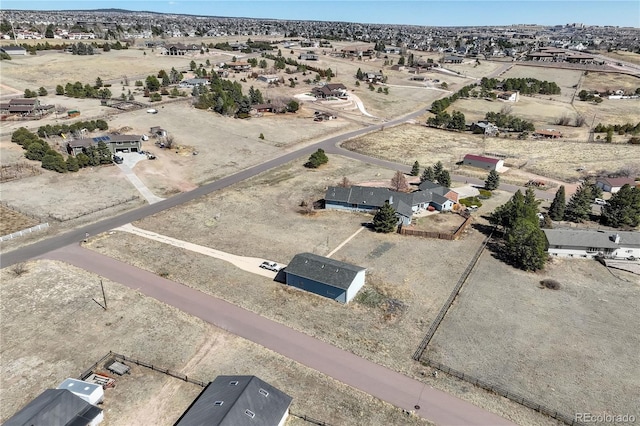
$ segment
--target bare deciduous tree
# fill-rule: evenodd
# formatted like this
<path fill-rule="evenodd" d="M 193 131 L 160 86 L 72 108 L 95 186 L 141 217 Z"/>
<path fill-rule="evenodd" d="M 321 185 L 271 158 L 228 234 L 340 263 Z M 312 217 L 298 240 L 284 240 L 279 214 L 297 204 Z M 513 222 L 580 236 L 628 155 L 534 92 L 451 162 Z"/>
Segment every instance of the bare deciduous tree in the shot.
<path fill-rule="evenodd" d="M 558 125 L 567 126 L 570 124 L 571 120 L 569 116 L 565 114 L 556 120 L 556 124 Z"/>
<path fill-rule="evenodd" d="M 501 107 L 500 114 L 505 115 L 510 115 L 513 109 L 512 105 L 506 104 Z"/>
<path fill-rule="evenodd" d="M 409 187 L 408 183 L 407 183 L 405 175 L 401 171 L 397 171 L 391 180 L 391 186 L 393 190 L 403 192 L 407 191 Z"/>
<path fill-rule="evenodd" d="M 166 149 L 172 149 L 175 144 L 175 139 L 172 135 L 168 135 L 165 137 L 164 144 Z"/>
<path fill-rule="evenodd" d="M 575 118 L 575 127 L 581 127 L 585 125 L 586 124 L 586 120 L 585 117 L 579 114 L 577 114 Z"/>
<path fill-rule="evenodd" d="M 350 188 L 352 185 L 351 181 L 345 176 L 344 176 L 337 186 L 340 187 L 346 188 Z"/>
<path fill-rule="evenodd" d="M 16 276 L 20 276 L 28 272 L 28 269 L 25 264 L 21 262 L 14 265 L 11 270 Z"/>

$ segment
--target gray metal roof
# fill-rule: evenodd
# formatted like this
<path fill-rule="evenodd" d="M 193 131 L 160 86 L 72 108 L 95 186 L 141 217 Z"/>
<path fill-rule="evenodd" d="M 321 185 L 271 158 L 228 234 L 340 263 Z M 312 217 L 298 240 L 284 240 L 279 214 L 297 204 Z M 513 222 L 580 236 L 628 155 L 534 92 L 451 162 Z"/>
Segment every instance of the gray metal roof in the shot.
<path fill-rule="evenodd" d="M 550 246 L 576 247 L 599 248 L 608 248 L 615 249 L 621 247 L 640 247 L 640 232 L 632 232 L 609 230 L 590 230 L 568 229 L 543 229 Z M 615 243 L 615 235 L 619 235 L 620 239 L 619 245 Z"/>
<path fill-rule="evenodd" d="M 357 274 L 367 268 L 361 267 L 311 253 L 301 253 L 294 256 L 285 269 L 285 273 L 298 276 L 345 290 L 349 288 Z"/>
<path fill-rule="evenodd" d="M 286 394 L 255 376 L 219 376 L 206 387 L 173 426 L 272 426 L 277 426 L 289 408 L 292 398 Z"/>
<path fill-rule="evenodd" d="M 58 425 L 63 426 L 85 426 L 101 413 L 101 409 L 90 404 L 66 389 L 47 389 L 10 418 L 2 425 L 7 426 L 37 426 L 41 425 L 54 426 Z"/>

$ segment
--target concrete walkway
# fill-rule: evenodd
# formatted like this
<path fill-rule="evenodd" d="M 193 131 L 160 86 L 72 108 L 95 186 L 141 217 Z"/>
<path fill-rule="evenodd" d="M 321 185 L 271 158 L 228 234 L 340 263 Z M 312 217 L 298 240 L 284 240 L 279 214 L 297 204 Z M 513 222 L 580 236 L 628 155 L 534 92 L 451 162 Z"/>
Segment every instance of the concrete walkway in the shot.
<path fill-rule="evenodd" d="M 362 114 L 368 117 L 375 118 L 379 118 L 370 114 L 365 110 L 363 102 L 361 101 L 359 97 L 351 93 L 349 93 L 349 97 L 356 105 Z"/>
<path fill-rule="evenodd" d="M 123 172 L 127 178 L 141 194 L 146 200 L 150 204 L 156 203 L 165 199 L 163 198 L 155 196 L 137 176 L 133 171 L 133 169 L 138 162 L 147 160 L 147 156 L 137 152 L 130 153 L 124 152 L 120 152 L 116 154 L 124 159 L 122 164 L 116 164 Z"/>
<path fill-rule="evenodd" d="M 277 273 L 258 267 L 265 259 L 250 257 L 240 256 L 203 246 L 180 240 L 150 231 L 139 228 L 129 224 L 114 229 L 117 231 L 127 232 L 152 240 L 209 256 L 228 262 L 240 269 L 249 272 L 274 279 Z"/>
<path fill-rule="evenodd" d="M 333 250 L 328 254 L 327 253 L 326 257 L 330 257 L 343 247 L 345 245 L 358 234 L 364 230 L 366 228 L 362 225 L 355 233 L 350 236 Z"/>

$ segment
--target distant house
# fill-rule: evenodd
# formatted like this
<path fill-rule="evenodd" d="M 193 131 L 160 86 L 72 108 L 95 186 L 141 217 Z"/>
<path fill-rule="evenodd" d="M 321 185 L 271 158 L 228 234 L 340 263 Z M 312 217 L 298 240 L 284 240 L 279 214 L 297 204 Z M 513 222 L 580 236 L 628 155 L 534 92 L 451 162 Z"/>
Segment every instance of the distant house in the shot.
<path fill-rule="evenodd" d="M 191 44 L 187 45 L 180 43 L 174 44 L 168 44 L 159 48 L 161 54 L 171 56 L 183 56 L 190 53 L 199 53 L 202 48 L 200 45 L 195 44 Z"/>
<path fill-rule="evenodd" d="M 208 79 L 200 78 L 194 78 L 190 79 L 186 79 L 181 81 L 180 80 L 179 87 L 184 88 L 190 88 L 204 86 L 209 85 L 210 81 Z"/>
<path fill-rule="evenodd" d="M 301 55 L 297 58 L 301 60 L 305 60 L 309 61 L 309 60 L 313 61 L 317 61 L 318 60 L 318 56 L 315 52 L 311 51 L 308 52 L 299 54 Z"/>
<path fill-rule="evenodd" d="M 37 98 L 13 98 L 8 102 L 0 103 L 0 114 L 9 114 L 23 116 L 34 117 L 43 116 L 52 112 L 55 106 L 51 105 L 42 105 Z"/>
<path fill-rule="evenodd" d="M 274 112 L 275 108 L 272 104 L 256 104 L 251 107 L 258 113 L 270 112 Z"/>
<path fill-rule="evenodd" d="M 285 269 L 286 284 L 325 297 L 333 299 L 341 303 L 347 303 L 352 300 L 365 283 L 365 268 L 310 253 L 302 253 L 294 256 Z"/>
<path fill-rule="evenodd" d="M 289 408 L 292 401 L 291 397 L 255 376 L 218 376 L 214 381 L 209 383 L 176 422 L 173 426 L 284 426 L 289 413 Z"/>
<path fill-rule="evenodd" d="M 621 178 L 596 178 L 596 186 L 600 188 L 605 192 L 614 193 L 618 192 L 626 183 L 633 187 L 637 185 L 637 184 L 633 178 L 619 177 Z"/>
<path fill-rule="evenodd" d="M 496 170 L 500 169 L 504 166 L 504 162 L 502 159 L 482 156 L 479 155 L 466 154 L 463 160 L 463 165 L 479 168 L 487 170 Z"/>
<path fill-rule="evenodd" d="M 76 155 L 85 151 L 92 146 L 97 146 L 100 142 L 104 142 L 113 155 L 119 152 L 139 152 L 142 148 L 142 135 L 108 135 L 106 136 L 102 136 L 90 138 L 83 138 L 70 141 L 67 144 L 67 152 L 71 155 Z"/>
<path fill-rule="evenodd" d="M 0 51 L 7 54 L 11 56 L 22 56 L 27 55 L 27 51 L 24 47 L 18 46 L 2 46 L 4 47 L 0 47 Z"/>
<path fill-rule="evenodd" d="M 280 81 L 280 77 L 277 75 L 272 75 L 262 74 L 264 75 L 259 75 L 257 78 L 257 80 L 262 81 L 268 83 L 274 83 Z"/>
<path fill-rule="evenodd" d="M 232 70 L 237 73 L 239 72 L 250 71 L 252 67 L 250 63 L 237 61 L 235 62 L 231 62 L 226 64 L 226 67 Z"/>
<path fill-rule="evenodd" d="M 573 229 L 543 229 L 547 239 L 548 245 L 548 251 L 550 255 L 560 257 L 591 258 L 597 256 L 601 256 L 613 259 L 640 258 L 640 232 L 606 231 L 601 230 Z"/>
<path fill-rule="evenodd" d="M 103 420 L 103 410 L 87 402 L 66 389 L 47 389 L 16 413 L 2 425 L 7 426 L 59 425 L 94 426 L 100 424 Z"/>
<path fill-rule="evenodd" d="M 384 74 L 381 72 L 365 72 L 364 75 L 363 80 L 364 80 L 370 83 L 376 83 L 383 82 L 384 80 Z"/>
<path fill-rule="evenodd" d="M 328 83 L 322 86 L 314 88 L 312 92 L 316 98 L 324 99 L 333 97 L 340 98 L 347 96 L 347 87 L 340 83 Z"/>
<path fill-rule="evenodd" d="M 485 121 L 479 121 L 471 124 L 470 129 L 473 133 L 480 134 L 485 134 L 491 136 L 498 134 L 499 130 L 497 126 L 491 122 Z"/>
<path fill-rule="evenodd" d="M 519 91 L 503 91 L 505 92 L 498 93 L 497 98 L 504 101 L 511 102 L 518 102 L 519 100 Z"/>
<path fill-rule="evenodd" d="M 410 225 L 413 213 L 426 209 L 430 206 L 439 211 L 450 211 L 458 200 L 458 194 L 450 189 L 429 181 L 425 181 L 420 184 L 418 191 L 407 193 L 394 191 L 387 188 L 354 186 L 347 188 L 330 186 L 325 193 L 325 208 L 330 209 L 374 213 L 387 202 L 395 209 L 399 224 Z"/>
<path fill-rule="evenodd" d="M 450 55 L 448 55 L 443 58 L 443 63 L 450 63 L 459 64 L 463 62 L 464 58 L 462 57 Z"/>
<path fill-rule="evenodd" d="M 544 129 L 542 130 L 536 130 L 533 134 L 534 137 L 537 137 L 551 139 L 561 138 L 562 136 L 562 132 L 551 129 Z"/>

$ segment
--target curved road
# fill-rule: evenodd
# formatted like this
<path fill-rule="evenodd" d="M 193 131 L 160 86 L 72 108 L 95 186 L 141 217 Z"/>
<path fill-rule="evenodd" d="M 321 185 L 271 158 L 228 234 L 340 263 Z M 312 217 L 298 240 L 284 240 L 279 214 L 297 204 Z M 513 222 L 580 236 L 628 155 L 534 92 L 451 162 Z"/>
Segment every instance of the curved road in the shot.
<path fill-rule="evenodd" d="M 154 274 L 73 244 L 46 254 L 45 258 L 63 261 L 117 282 L 202 319 L 223 329 L 254 342 L 371 395 L 441 425 L 469 426 L 478 425 L 489 426 L 512 425 L 512 423 L 479 407 L 408 377 L 300 332 L 232 304 L 176 282 L 165 279 Z"/>

